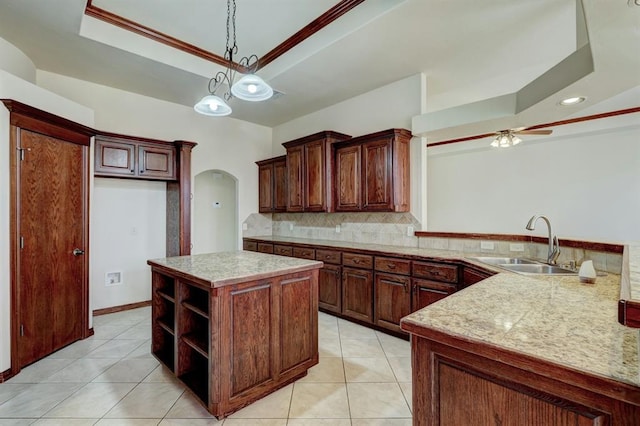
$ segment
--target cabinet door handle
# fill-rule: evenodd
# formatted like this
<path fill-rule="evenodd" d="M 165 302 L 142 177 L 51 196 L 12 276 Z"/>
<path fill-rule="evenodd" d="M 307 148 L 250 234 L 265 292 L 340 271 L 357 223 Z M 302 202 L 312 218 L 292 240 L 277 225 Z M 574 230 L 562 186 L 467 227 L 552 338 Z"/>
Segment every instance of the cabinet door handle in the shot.
<path fill-rule="evenodd" d="M 360 262 L 360 260 L 356 258 L 357 259 L 355 259 L 352 261 L 356 264 L 359 264 Z"/>
<path fill-rule="evenodd" d="M 389 265 L 388 263 L 388 268 L 391 269 L 395 269 L 396 265 L 392 263 L 390 263 Z"/>

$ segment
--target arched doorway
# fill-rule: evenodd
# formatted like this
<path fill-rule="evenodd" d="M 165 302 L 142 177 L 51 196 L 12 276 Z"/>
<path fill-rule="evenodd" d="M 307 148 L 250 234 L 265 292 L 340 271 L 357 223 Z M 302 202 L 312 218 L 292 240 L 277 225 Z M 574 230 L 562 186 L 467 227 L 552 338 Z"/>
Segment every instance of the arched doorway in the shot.
<path fill-rule="evenodd" d="M 237 233 L 237 180 L 233 175 L 221 170 L 207 170 L 196 175 L 194 186 L 194 203 L 192 240 L 193 244 L 192 254 L 237 250 L 238 246 Z"/>

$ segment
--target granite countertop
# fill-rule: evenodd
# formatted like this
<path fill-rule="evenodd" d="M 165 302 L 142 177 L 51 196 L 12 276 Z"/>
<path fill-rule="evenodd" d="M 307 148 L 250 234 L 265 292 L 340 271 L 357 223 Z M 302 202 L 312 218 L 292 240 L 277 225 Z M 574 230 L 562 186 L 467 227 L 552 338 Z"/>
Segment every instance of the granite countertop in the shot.
<path fill-rule="evenodd" d="M 595 375 L 640 387 L 640 330 L 623 326 L 617 322 L 618 302 L 620 291 L 620 275 L 610 274 L 598 277 L 595 284 L 581 284 L 577 276 L 520 275 L 466 259 L 477 254 L 428 249 L 373 245 L 332 241 L 276 237 L 254 237 L 261 240 L 287 243 L 316 244 L 325 246 L 377 251 L 407 255 L 447 259 L 459 259 L 499 273 L 405 317 L 402 321 L 427 329 L 431 329 L 469 340 L 492 345 L 545 360 Z M 640 248 L 631 253 L 629 262 L 632 270 L 640 274 L 640 266 L 636 269 L 633 265 L 640 265 Z"/>
<path fill-rule="evenodd" d="M 233 251 L 164 258 L 148 260 L 147 263 L 152 266 L 167 269 L 192 278 L 213 288 L 281 275 L 315 269 L 322 267 L 322 262 L 311 260 L 279 256 L 268 254 L 244 251 Z"/>

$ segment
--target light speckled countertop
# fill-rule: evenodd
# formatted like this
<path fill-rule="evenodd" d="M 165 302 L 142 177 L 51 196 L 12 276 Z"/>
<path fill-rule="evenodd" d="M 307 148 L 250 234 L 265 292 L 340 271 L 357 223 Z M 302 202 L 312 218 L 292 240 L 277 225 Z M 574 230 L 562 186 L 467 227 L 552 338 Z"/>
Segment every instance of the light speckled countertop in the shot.
<path fill-rule="evenodd" d="M 193 278 L 212 287 L 217 287 L 291 273 L 320 268 L 323 262 L 244 251 L 233 251 L 156 259 L 148 260 L 149 265 L 172 270 Z"/>
<path fill-rule="evenodd" d="M 521 275 L 509 272 L 502 272 L 452 295 L 406 317 L 403 321 L 427 328 L 493 345 L 546 360 L 588 373 L 640 387 L 640 329 L 627 328 L 618 323 L 617 318 L 620 289 L 620 275 L 612 274 L 597 278 L 596 284 L 581 284 L 577 276 L 557 276 Z M 478 255 L 450 251 L 364 244 L 277 237 L 253 237 L 260 240 L 285 243 L 314 244 L 330 247 L 378 251 L 394 254 L 449 259 L 461 259 L 495 271 L 503 270 L 469 260 L 464 257 Z M 637 260 L 640 265 L 640 246 Z M 636 272 L 640 275 L 640 266 Z"/>

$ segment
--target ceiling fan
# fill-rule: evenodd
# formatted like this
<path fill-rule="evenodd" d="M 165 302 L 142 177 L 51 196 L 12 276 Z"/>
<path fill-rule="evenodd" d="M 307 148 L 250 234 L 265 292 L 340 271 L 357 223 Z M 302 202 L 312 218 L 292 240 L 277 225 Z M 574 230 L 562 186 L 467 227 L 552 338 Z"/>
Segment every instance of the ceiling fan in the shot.
<path fill-rule="evenodd" d="M 497 135 L 491 144 L 492 147 L 496 147 L 505 148 L 513 146 L 518 144 L 522 141 L 517 135 L 527 134 L 532 135 L 548 135 L 552 133 L 552 130 L 548 129 L 529 129 L 522 127 L 520 128 L 501 130 L 494 133 Z"/>

